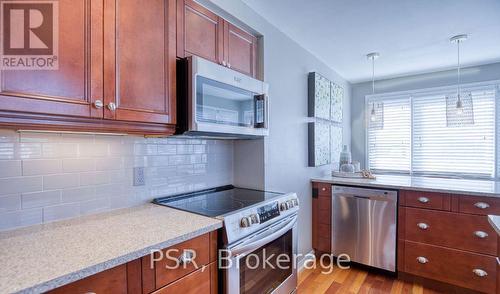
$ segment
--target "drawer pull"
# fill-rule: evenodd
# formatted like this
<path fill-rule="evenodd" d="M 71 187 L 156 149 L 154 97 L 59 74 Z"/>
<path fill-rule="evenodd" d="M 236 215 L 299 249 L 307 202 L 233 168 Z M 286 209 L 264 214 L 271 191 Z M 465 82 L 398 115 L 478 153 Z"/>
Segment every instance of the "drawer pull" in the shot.
<path fill-rule="evenodd" d="M 326 188 L 324 187 L 320 190 L 325 191 L 326 191 Z"/>
<path fill-rule="evenodd" d="M 429 260 L 427 258 L 420 256 L 418 258 L 417 256 L 417 261 L 422 264 L 425 264 L 429 262 Z"/>
<path fill-rule="evenodd" d="M 192 250 L 184 250 L 183 254 L 178 258 L 179 263 L 182 265 L 186 265 L 190 264 L 193 260 L 194 254 Z"/>
<path fill-rule="evenodd" d="M 490 207 L 491 206 L 487 203 L 483 202 L 478 202 L 474 204 L 474 206 L 480 209 L 486 209 Z"/>
<path fill-rule="evenodd" d="M 427 203 L 429 202 L 429 198 L 425 197 L 420 197 L 419 196 L 418 201 L 422 203 Z"/>
<path fill-rule="evenodd" d="M 427 230 L 429 227 L 430 226 L 425 223 L 418 223 L 417 225 L 420 229 L 425 230 Z"/>
<path fill-rule="evenodd" d="M 488 275 L 489 274 L 485 271 L 481 269 L 473 269 L 473 273 L 478 276 L 480 277 L 484 277 Z"/>
<path fill-rule="evenodd" d="M 480 231 L 475 231 L 474 234 L 476 237 L 483 239 L 489 236 L 486 232 Z"/>

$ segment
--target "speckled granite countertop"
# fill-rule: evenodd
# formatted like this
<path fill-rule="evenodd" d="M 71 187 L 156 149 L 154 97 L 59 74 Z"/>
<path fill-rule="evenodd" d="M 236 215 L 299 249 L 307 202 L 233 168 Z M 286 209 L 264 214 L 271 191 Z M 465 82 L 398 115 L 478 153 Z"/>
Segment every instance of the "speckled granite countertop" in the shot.
<path fill-rule="evenodd" d="M 129 208 L 62 221 L 19 229 L 0 233 L 0 293 L 20 292 L 25 293 L 38 293 L 47 291 L 130 261 L 148 254 L 155 249 L 162 249 L 222 227 L 222 221 L 153 204 L 147 204 L 136 207 Z"/>
<path fill-rule="evenodd" d="M 496 215 L 489 215 L 488 218 L 489 223 L 490 223 L 497 233 L 499 236 L 500 234 L 500 216 Z"/>
<path fill-rule="evenodd" d="M 500 197 L 500 182 L 496 181 L 478 180 L 451 179 L 441 178 L 421 177 L 397 175 L 376 175 L 376 180 L 366 179 L 340 178 L 328 176 L 326 177 L 313 178 L 312 181 L 346 185 L 368 187 L 392 189 L 407 189 L 431 192 L 443 192 L 477 196 Z"/>

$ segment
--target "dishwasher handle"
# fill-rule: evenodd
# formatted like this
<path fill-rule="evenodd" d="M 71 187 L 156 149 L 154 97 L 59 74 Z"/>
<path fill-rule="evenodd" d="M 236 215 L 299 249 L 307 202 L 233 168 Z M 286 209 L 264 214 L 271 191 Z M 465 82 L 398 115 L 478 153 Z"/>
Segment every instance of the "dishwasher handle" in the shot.
<path fill-rule="evenodd" d="M 382 201 L 394 201 L 394 200 L 386 196 L 377 196 L 379 195 L 373 196 L 364 196 L 352 194 L 343 193 L 335 192 L 333 194 L 334 197 L 337 196 L 348 198 L 353 198 L 365 200 Z"/>

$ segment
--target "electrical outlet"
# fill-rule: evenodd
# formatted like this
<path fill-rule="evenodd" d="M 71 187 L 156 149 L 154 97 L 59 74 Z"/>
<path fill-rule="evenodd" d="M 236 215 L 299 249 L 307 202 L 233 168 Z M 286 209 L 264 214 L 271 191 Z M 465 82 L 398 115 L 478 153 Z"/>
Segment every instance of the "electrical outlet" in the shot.
<path fill-rule="evenodd" d="M 145 184 L 145 174 L 144 167 L 135 167 L 133 170 L 133 186 L 144 186 Z"/>

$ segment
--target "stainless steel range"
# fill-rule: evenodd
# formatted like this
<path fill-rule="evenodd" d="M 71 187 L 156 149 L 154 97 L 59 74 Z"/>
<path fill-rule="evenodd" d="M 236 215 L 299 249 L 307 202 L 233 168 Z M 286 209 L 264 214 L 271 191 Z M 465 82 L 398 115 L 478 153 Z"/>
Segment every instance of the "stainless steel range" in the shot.
<path fill-rule="evenodd" d="M 226 186 L 182 195 L 155 199 L 155 203 L 223 220 L 224 224 L 222 237 L 219 246 L 219 254 L 224 293 L 293 293 L 297 286 L 297 273 L 295 261 L 295 256 L 297 252 L 297 218 L 299 207 L 298 196 L 294 193 L 286 194 L 238 188 L 231 186 Z"/>

